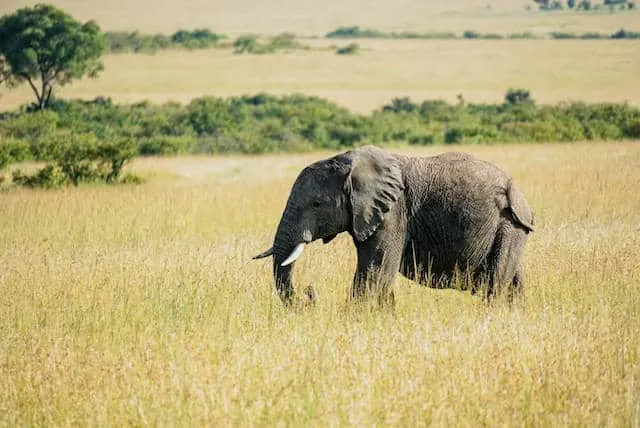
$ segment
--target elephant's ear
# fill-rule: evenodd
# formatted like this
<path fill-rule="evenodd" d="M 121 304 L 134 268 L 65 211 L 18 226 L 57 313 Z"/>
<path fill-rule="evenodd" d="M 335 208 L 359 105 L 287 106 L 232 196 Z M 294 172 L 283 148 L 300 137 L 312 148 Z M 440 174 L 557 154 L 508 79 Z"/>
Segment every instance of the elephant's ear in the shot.
<path fill-rule="evenodd" d="M 377 229 L 383 220 L 386 213 L 389 212 L 398 199 L 404 187 L 399 161 L 395 156 L 381 149 L 371 146 L 367 146 L 351 152 L 353 157 L 351 170 L 346 183 L 352 208 L 353 231 L 357 241 L 363 241 L 370 237 Z"/>
<path fill-rule="evenodd" d="M 513 214 L 518 223 L 519 223 L 529 232 L 534 231 L 534 215 L 525 198 L 521 191 L 510 181 L 507 195 L 510 207 Z"/>

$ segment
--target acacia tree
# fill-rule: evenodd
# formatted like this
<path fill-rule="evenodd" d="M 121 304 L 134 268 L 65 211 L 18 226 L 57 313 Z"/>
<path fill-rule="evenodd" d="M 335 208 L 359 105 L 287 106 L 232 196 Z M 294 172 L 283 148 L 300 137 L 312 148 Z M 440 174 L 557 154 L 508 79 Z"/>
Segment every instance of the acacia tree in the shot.
<path fill-rule="evenodd" d="M 50 5 L 39 4 L 31 8 L 18 9 L 15 13 L 0 17 L 0 57 L 4 57 L 4 75 L 11 84 L 18 84 L 26 81 L 35 93 L 38 109 L 44 109 L 48 105 L 55 84 L 64 85 L 75 79 L 85 76 L 94 77 L 104 68 L 99 58 L 106 48 L 104 38 L 97 24 L 92 21 L 82 24 L 66 13 Z M 2 74 L 3 63 L 0 59 L 0 77 Z"/>

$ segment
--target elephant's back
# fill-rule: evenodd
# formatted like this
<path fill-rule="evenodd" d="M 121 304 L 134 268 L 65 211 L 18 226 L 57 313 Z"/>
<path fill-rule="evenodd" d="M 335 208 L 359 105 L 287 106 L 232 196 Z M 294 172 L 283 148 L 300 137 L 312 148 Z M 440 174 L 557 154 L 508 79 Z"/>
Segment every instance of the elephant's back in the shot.
<path fill-rule="evenodd" d="M 478 208 L 485 206 L 504 208 L 506 204 L 506 192 L 509 186 L 510 176 L 503 170 L 495 164 L 479 159 L 469 153 L 449 152 L 434 156 L 421 158 L 408 158 L 403 172 L 405 176 L 405 186 L 412 194 L 408 196 L 418 206 L 428 201 L 435 202 L 441 201 L 452 207 L 456 207 L 461 209 L 470 204 L 475 204 Z"/>
<path fill-rule="evenodd" d="M 443 270 L 451 269 L 456 263 L 476 265 L 482 262 L 489 251 L 497 229 L 500 217 L 500 211 L 507 205 L 506 192 L 510 176 L 496 166 L 465 153 L 446 153 L 438 156 L 426 158 L 416 158 L 409 167 L 405 176 L 410 224 L 409 232 L 415 242 L 424 247 L 422 252 L 429 253 L 436 265 L 440 265 Z"/>

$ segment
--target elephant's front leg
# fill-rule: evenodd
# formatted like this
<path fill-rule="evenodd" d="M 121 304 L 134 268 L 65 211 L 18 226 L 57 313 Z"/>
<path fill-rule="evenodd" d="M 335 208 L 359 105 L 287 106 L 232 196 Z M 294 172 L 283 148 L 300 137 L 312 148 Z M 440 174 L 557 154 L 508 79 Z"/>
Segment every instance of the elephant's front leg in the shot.
<path fill-rule="evenodd" d="M 402 246 L 399 239 L 385 239 L 377 234 L 363 242 L 356 242 L 358 261 L 351 292 L 351 299 L 360 300 L 369 296 L 377 297 L 382 305 L 394 303 L 394 296 L 392 287 L 395 277 L 399 270 L 402 251 Z"/>

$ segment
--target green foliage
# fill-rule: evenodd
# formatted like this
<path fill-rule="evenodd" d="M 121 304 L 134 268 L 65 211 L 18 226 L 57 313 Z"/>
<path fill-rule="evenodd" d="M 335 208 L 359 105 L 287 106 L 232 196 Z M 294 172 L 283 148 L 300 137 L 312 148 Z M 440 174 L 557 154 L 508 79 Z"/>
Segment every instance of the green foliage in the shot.
<path fill-rule="evenodd" d="M 310 47 L 299 42 L 294 34 L 290 33 L 283 33 L 271 38 L 269 44 L 275 51 L 285 50 L 306 49 Z"/>
<path fill-rule="evenodd" d="M 610 35 L 611 39 L 640 39 L 640 32 L 636 32 L 628 31 L 622 29 Z"/>
<path fill-rule="evenodd" d="M 579 38 L 579 35 L 575 34 L 576 33 L 560 32 L 551 32 L 550 34 L 550 38 L 558 40 L 575 39 Z"/>
<path fill-rule="evenodd" d="M 325 38 L 384 38 L 388 36 L 380 31 L 369 29 L 362 29 L 358 26 L 351 26 L 347 27 L 340 27 L 333 31 L 326 34 Z"/>
<path fill-rule="evenodd" d="M 29 142 L 21 139 L 5 138 L 0 140 L 0 170 L 4 169 L 8 165 L 12 163 L 22 162 L 32 158 Z"/>
<path fill-rule="evenodd" d="M 203 49 L 215 47 L 227 36 L 220 34 L 214 33 L 207 29 L 197 29 L 192 31 L 184 30 L 179 30 L 170 36 L 162 34 L 141 34 L 137 31 L 133 32 L 108 32 L 105 34 L 107 49 L 113 53 L 129 52 L 140 53 L 154 53 L 160 50 L 173 48 L 196 49 Z"/>
<path fill-rule="evenodd" d="M 13 183 L 19 186 L 34 188 L 43 188 L 50 189 L 60 187 L 65 185 L 68 183 L 68 179 L 56 165 L 52 164 L 49 164 L 39 170 L 34 174 L 25 174 L 19 169 L 14 170 L 12 173 L 12 179 Z"/>
<path fill-rule="evenodd" d="M 127 163 L 136 156 L 138 150 L 136 145 L 132 140 L 125 138 L 121 138 L 116 140 L 103 141 L 98 144 L 95 151 L 95 159 L 100 165 L 102 170 L 99 177 L 107 183 L 114 183 L 119 180 L 122 170 Z"/>
<path fill-rule="evenodd" d="M 351 43 L 346 46 L 339 48 L 336 50 L 336 54 L 341 55 L 355 55 L 359 54 L 360 50 L 360 45 L 356 43 Z"/>
<path fill-rule="evenodd" d="M 179 30 L 171 36 L 171 42 L 176 46 L 181 46 L 190 49 L 199 49 L 208 48 L 217 45 L 219 41 L 225 38 L 226 36 L 214 33 L 207 29 L 197 29 L 193 31 Z"/>
<path fill-rule="evenodd" d="M 37 108 L 44 109 L 50 101 L 54 84 L 63 85 L 75 79 L 85 76 L 94 77 L 102 70 L 103 66 L 99 59 L 105 48 L 104 39 L 97 24 L 91 21 L 83 24 L 75 20 L 69 15 L 51 5 L 40 4 L 31 8 L 27 7 L 0 18 L 0 51 L 10 69 L 11 76 L 17 83 L 28 82 L 37 97 Z"/>
<path fill-rule="evenodd" d="M 580 34 L 580 39 L 587 40 L 592 40 L 605 39 L 608 38 L 604 35 L 600 33 L 594 32 L 588 32 L 581 35 Z"/>
<path fill-rule="evenodd" d="M 581 10 L 588 11 L 592 9 L 592 5 L 590 0 L 582 0 L 578 3 L 577 8 L 579 10 Z"/>
<path fill-rule="evenodd" d="M 540 2 L 540 7 L 539 5 L 540 10 L 546 11 L 561 10 L 563 9 L 563 6 L 561 2 L 557 0 L 553 0 L 555 1 L 548 1 Z"/>
<path fill-rule="evenodd" d="M 173 43 L 170 37 L 161 34 L 153 35 L 143 35 L 137 32 L 107 32 L 105 36 L 107 51 L 114 53 L 130 52 L 141 53 L 154 53 L 159 50 L 172 47 Z"/>
<path fill-rule="evenodd" d="M 463 130 L 458 127 L 452 127 L 454 128 L 447 129 L 445 132 L 444 139 L 444 143 L 447 144 L 454 144 L 461 143 L 463 139 Z"/>
<path fill-rule="evenodd" d="M 512 33 L 508 35 L 507 36 L 508 39 L 517 40 L 531 39 L 535 39 L 537 38 L 533 33 L 529 32 L 524 32 L 522 33 Z"/>
<path fill-rule="evenodd" d="M 505 98 L 505 102 L 510 105 L 525 104 L 533 104 L 534 102 L 530 95 L 530 91 L 521 88 L 517 89 L 509 88 L 506 93 Z"/>
<path fill-rule="evenodd" d="M 319 149 L 342 149 L 367 143 L 380 144 L 399 142 L 421 145 L 433 144 L 609 140 L 640 138 L 640 109 L 626 104 L 607 104 L 563 103 L 556 105 L 536 105 L 529 90 L 520 88 L 507 90 L 503 104 L 475 104 L 464 101 L 453 104 L 440 100 L 414 101 L 407 97 L 395 98 L 370 115 L 357 114 L 321 98 L 301 95 L 276 96 L 265 94 L 225 98 L 205 97 L 195 99 L 186 105 L 175 103 L 156 105 L 146 102 L 129 105 L 117 105 L 104 98 L 88 101 L 57 101 L 45 112 L 22 111 L 4 114 L 0 122 L 0 153 L 2 165 L 32 159 L 53 163 L 72 184 L 88 181 L 116 181 L 124 164 L 135 155 L 161 155 L 235 153 L 257 153 Z"/>
<path fill-rule="evenodd" d="M 192 136 L 155 135 L 139 141 L 139 155 L 173 155 L 186 154 L 192 152 L 192 148 L 195 144 Z"/>
<path fill-rule="evenodd" d="M 541 35 L 537 36 L 531 32 L 513 33 L 504 35 L 496 33 L 482 33 L 471 30 L 464 31 L 460 36 L 453 33 L 426 33 L 404 32 L 385 32 L 369 29 L 363 29 L 357 26 L 351 26 L 349 27 L 341 27 L 327 34 L 325 38 L 345 39 L 368 38 L 397 39 L 461 39 L 472 40 L 476 39 L 487 40 L 518 39 L 535 39 L 548 37 L 548 38 L 557 40 L 572 39 L 583 39 L 587 40 L 594 39 L 640 38 L 640 33 L 636 33 L 622 30 L 612 34 L 606 34 L 594 32 L 589 32 L 581 34 L 565 32 L 551 32 L 547 36 Z M 562 5 L 559 1 L 555 1 L 540 5 L 545 10 L 551 10 L 562 9 Z M 577 8 L 591 7 L 587 0 L 583 0 Z"/>
<path fill-rule="evenodd" d="M 472 39 L 495 40 L 499 40 L 504 38 L 502 35 L 494 33 L 479 33 L 475 31 L 468 30 L 463 33 L 462 37 L 465 39 Z"/>
<path fill-rule="evenodd" d="M 13 172 L 13 180 L 15 184 L 30 187 L 40 187 L 51 188 L 69 184 L 76 186 L 82 183 L 97 182 L 115 183 L 119 181 L 123 167 L 137 154 L 137 147 L 132 141 L 122 138 L 106 141 L 97 140 L 93 134 L 78 134 L 65 131 L 60 131 L 52 137 L 49 143 L 50 150 L 49 154 L 50 162 L 43 168 L 31 175 L 25 174 L 19 169 Z"/>
<path fill-rule="evenodd" d="M 409 97 L 404 97 L 400 98 L 393 98 L 390 105 L 386 105 L 382 107 L 382 111 L 387 112 L 401 113 L 402 112 L 412 113 L 418 110 L 418 106 L 411 101 Z"/>
<path fill-rule="evenodd" d="M 234 41 L 233 45 L 234 49 L 234 53 L 239 54 L 246 53 L 255 54 L 266 53 L 265 47 L 259 43 L 257 36 L 253 35 L 245 35 L 239 37 Z"/>
<path fill-rule="evenodd" d="M 135 32 L 107 32 L 105 36 L 108 50 L 114 53 L 128 52 L 141 53 L 153 53 L 163 49 L 203 49 L 219 47 L 233 47 L 234 53 L 239 54 L 245 53 L 252 54 L 265 54 L 278 52 L 284 50 L 311 49 L 308 45 L 302 44 L 294 34 L 285 32 L 269 38 L 262 39 L 256 35 L 242 35 L 231 43 L 220 43 L 228 37 L 224 34 L 214 33 L 207 29 L 197 29 L 193 31 L 179 30 L 170 36 L 159 34 L 146 35 Z"/>
<path fill-rule="evenodd" d="M 296 36 L 290 33 L 282 33 L 263 42 L 255 35 L 244 35 L 237 38 L 233 43 L 234 53 L 239 54 L 247 53 L 250 54 L 263 54 L 274 53 L 282 50 L 305 49 L 309 49 L 309 46 L 304 45 L 297 40 Z"/>

